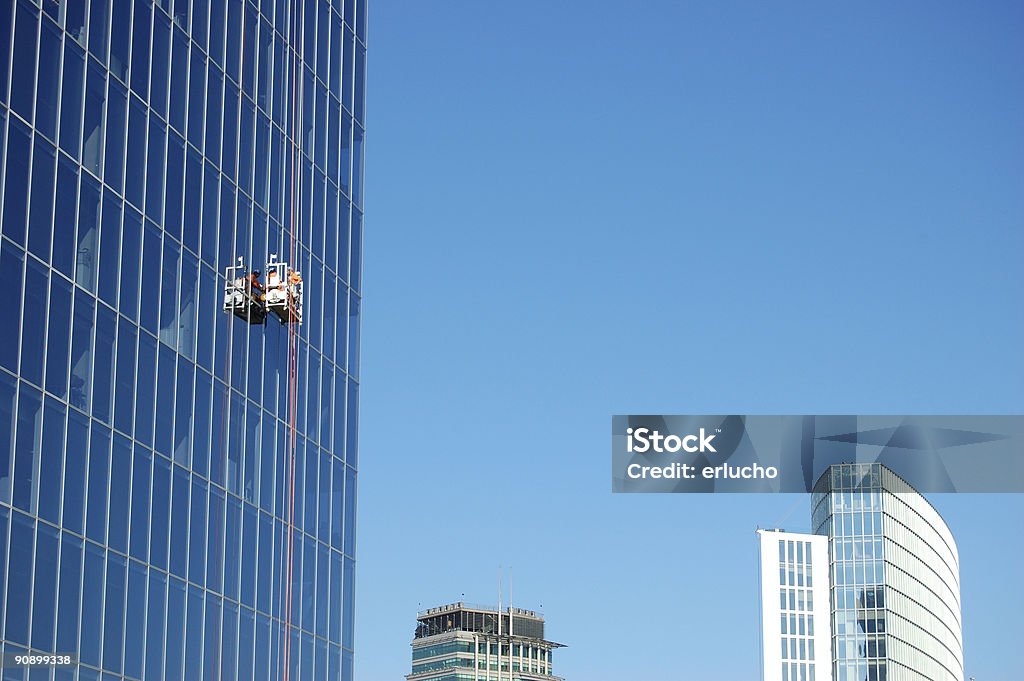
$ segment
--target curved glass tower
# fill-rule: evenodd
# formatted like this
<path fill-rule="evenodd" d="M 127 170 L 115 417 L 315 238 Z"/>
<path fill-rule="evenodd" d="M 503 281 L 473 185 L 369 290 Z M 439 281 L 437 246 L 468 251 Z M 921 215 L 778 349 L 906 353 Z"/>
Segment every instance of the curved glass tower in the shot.
<path fill-rule="evenodd" d="M 16 0 L 0 6 L 0 282 L 6 302 L 5 330 L 0 339 L 0 638 L 6 658 L 27 651 L 69 655 L 75 662 L 56 669 L 56 679 L 352 679 L 353 609 L 364 117 L 365 0 L 80 0 Z M 262 325 L 223 313 L 224 269 L 239 259 L 261 271 L 274 254 L 304 277 L 302 326 L 269 317 Z M 30 678 L 27 670 L 6 669 L 4 678 Z"/>
<path fill-rule="evenodd" d="M 843 464 L 831 466 L 816 483 L 812 503 L 812 524 L 815 533 L 830 537 L 833 676 L 836 681 L 963 681 L 963 653 L 958 551 L 950 530 L 934 508 L 908 484 L 881 464 Z"/>

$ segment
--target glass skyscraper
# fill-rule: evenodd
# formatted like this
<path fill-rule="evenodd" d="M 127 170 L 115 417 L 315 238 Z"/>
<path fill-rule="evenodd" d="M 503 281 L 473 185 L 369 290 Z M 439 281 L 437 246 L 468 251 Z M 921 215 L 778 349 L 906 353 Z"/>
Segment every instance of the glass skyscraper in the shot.
<path fill-rule="evenodd" d="M 829 538 L 832 630 L 833 678 L 837 681 L 963 681 L 963 653 L 958 550 L 949 528 L 929 502 L 894 473 L 878 463 L 832 465 L 816 483 L 812 500 L 812 524 L 815 533 Z"/>
<path fill-rule="evenodd" d="M 5 656 L 28 651 L 73 655 L 78 663 L 66 667 L 5 668 L 3 679 L 353 679 L 353 606 L 364 126 L 365 0 L 8 0 L 0 5 L 0 282 L 6 313 L 0 344 L 0 633 Z M 265 324 L 251 324 L 223 312 L 224 270 L 241 256 L 250 269 L 262 269 L 274 253 L 304 275 L 304 323 L 288 326 L 269 315 Z"/>

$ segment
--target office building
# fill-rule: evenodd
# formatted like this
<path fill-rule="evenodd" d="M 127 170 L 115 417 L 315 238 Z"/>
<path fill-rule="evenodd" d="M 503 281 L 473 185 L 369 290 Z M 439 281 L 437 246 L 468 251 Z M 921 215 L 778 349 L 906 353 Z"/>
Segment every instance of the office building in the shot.
<path fill-rule="evenodd" d="M 826 537 L 773 530 L 758 530 L 760 557 L 761 621 L 761 647 L 762 679 L 766 681 L 777 679 L 781 681 L 830 681 L 832 677 L 829 599 L 829 568 L 828 541 Z"/>
<path fill-rule="evenodd" d="M 364 122 L 365 0 L 62 1 L 12 0 L 0 6 L 0 280 L 6 301 L 5 331 L 0 338 L 0 639 L 5 654 L 31 651 L 73 655 L 77 663 L 56 669 L 55 679 L 353 679 L 353 614 Z M 260 325 L 224 312 L 225 270 L 241 257 L 248 270 L 262 270 L 274 255 L 303 277 L 302 322 L 270 316 Z"/>
<path fill-rule="evenodd" d="M 552 672 L 552 652 L 561 645 L 545 639 L 545 618 L 533 611 L 510 607 L 503 609 L 457 602 L 423 611 L 418 616 L 412 647 L 412 672 L 406 676 L 408 681 L 561 681 Z"/>
<path fill-rule="evenodd" d="M 817 481 L 812 496 L 812 526 L 815 533 L 828 538 L 830 562 L 833 678 L 837 681 L 963 681 L 963 653 L 958 551 L 950 530 L 929 502 L 890 470 L 877 463 L 831 465 Z"/>

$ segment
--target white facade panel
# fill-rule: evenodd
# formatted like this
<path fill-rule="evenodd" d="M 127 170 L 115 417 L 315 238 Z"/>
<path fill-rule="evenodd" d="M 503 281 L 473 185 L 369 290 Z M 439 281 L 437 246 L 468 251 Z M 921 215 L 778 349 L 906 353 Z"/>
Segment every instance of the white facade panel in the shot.
<path fill-rule="evenodd" d="M 832 681 L 831 667 L 828 538 L 823 536 L 770 530 L 758 530 L 760 554 L 761 620 L 762 639 L 761 643 L 762 681 Z"/>

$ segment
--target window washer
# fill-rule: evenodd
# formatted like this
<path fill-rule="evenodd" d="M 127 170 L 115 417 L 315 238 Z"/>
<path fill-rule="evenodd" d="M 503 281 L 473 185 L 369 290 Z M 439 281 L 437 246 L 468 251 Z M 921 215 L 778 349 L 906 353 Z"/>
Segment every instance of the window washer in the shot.
<path fill-rule="evenodd" d="M 254 298 L 262 299 L 262 293 L 264 292 L 264 288 L 262 284 L 259 280 L 261 274 L 261 270 L 253 270 L 249 276 L 250 293 Z"/>

